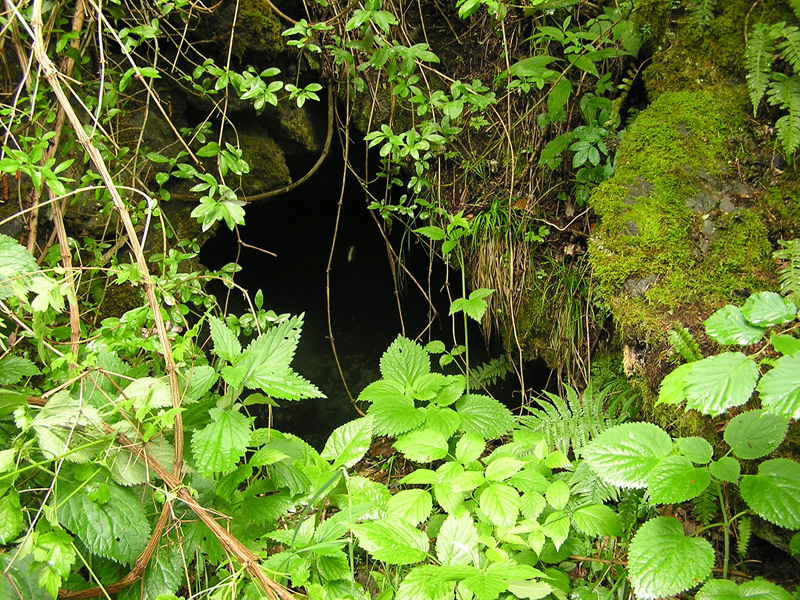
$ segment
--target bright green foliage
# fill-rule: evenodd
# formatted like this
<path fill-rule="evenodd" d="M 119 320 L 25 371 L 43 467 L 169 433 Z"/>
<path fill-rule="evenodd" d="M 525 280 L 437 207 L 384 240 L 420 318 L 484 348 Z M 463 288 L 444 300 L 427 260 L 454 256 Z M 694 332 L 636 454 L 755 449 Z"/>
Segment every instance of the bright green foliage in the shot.
<path fill-rule="evenodd" d="M 763 337 L 765 330 L 758 327 L 754 327 L 746 322 L 741 308 L 729 305 L 717 311 L 705 322 L 707 334 L 721 344 L 726 345 L 736 344 L 746 346 L 755 343 Z"/>
<path fill-rule="evenodd" d="M 657 517 L 649 521 L 639 528 L 631 543 L 628 553 L 628 561 L 629 575 L 637 598 L 648 600 L 681 593 L 693 587 L 708 575 L 714 562 L 714 552 L 710 544 L 702 538 L 689 538 L 684 535 L 681 523 L 676 519 L 665 517 Z"/>
<path fill-rule="evenodd" d="M 207 426 L 196 431 L 192 437 L 192 449 L 195 460 L 199 469 L 209 474 L 220 472 L 230 471 L 245 453 L 251 438 L 251 420 L 235 410 L 224 411 L 218 408 L 212 408 L 209 412 L 211 421 Z"/>
<path fill-rule="evenodd" d="M 697 592 L 696 599 L 701 600 L 788 600 L 792 597 L 789 592 L 779 586 L 760 578 L 745 582 L 739 585 L 729 580 L 710 580 Z"/>
<path fill-rule="evenodd" d="M 451 305 L 449 313 L 451 316 L 457 312 L 463 312 L 468 316 L 478 322 L 480 322 L 487 309 L 487 305 L 485 298 L 492 294 L 494 290 L 480 288 L 471 292 L 468 298 L 460 298 L 455 300 Z"/>
<path fill-rule="evenodd" d="M 372 417 L 353 420 L 338 428 L 331 434 L 321 454 L 322 458 L 333 461 L 333 468 L 337 469 L 341 467 L 348 468 L 360 460 L 369 449 L 372 439 Z"/>
<path fill-rule="evenodd" d="M 742 479 L 740 486 L 741 495 L 744 500 L 758 515 L 774 524 L 791 529 L 800 529 L 800 464 L 790 459 L 780 458 L 765 461 L 759 465 L 758 475 L 745 475 Z"/>
<path fill-rule="evenodd" d="M 701 359 L 702 355 L 697 342 L 688 330 L 682 324 L 678 323 L 675 328 L 668 331 L 668 338 L 674 349 L 682 356 L 685 361 L 690 362 Z"/>
<path fill-rule="evenodd" d="M 800 239 L 796 239 L 788 241 L 779 240 L 779 244 L 784 248 L 774 251 L 773 257 L 780 260 L 786 261 L 780 270 L 779 279 L 782 295 L 795 304 L 800 304 Z"/>
<path fill-rule="evenodd" d="M 397 521 L 376 521 L 352 526 L 351 529 L 358 539 L 360 545 L 377 559 L 390 564 L 409 564 L 419 562 L 425 559 L 428 547 L 428 537 L 423 533 L 404 520 Z"/>

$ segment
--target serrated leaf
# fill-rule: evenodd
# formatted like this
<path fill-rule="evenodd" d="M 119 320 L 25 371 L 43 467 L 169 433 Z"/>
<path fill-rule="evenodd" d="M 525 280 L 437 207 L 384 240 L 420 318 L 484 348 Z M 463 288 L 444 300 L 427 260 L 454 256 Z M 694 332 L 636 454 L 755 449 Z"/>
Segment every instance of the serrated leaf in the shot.
<path fill-rule="evenodd" d="M 108 450 L 106 460 L 111 468 L 111 474 L 115 482 L 125 486 L 142 484 L 152 480 L 155 474 L 151 466 L 141 461 L 130 449 L 115 442 Z M 172 446 L 164 436 L 159 436 L 151 440 L 145 445 L 142 441 L 136 429 L 126 421 L 121 421 L 114 426 L 117 431 L 126 435 L 138 446 L 142 449 L 146 448 L 148 456 L 153 458 L 163 466 L 169 466 L 173 459 L 174 451 Z"/>
<path fill-rule="evenodd" d="M 738 458 L 748 460 L 760 458 L 775 450 L 784 441 L 790 421 L 784 417 L 767 413 L 764 409 L 748 411 L 740 414 L 733 418 L 727 425 L 723 435 L 724 440 Z"/>
<path fill-rule="evenodd" d="M 781 357 L 772 369 L 763 376 L 757 387 L 763 407 L 771 413 L 800 420 L 800 353 Z"/>
<path fill-rule="evenodd" d="M 241 344 L 236 336 L 230 328 L 219 318 L 212 316 L 209 319 L 209 326 L 214 346 L 214 353 L 230 363 L 235 364 L 239 358 L 242 352 Z"/>
<path fill-rule="evenodd" d="M 517 598 L 524 598 L 530 600 L 539 600 L 547 596 L 555 590 L 550 584 L 539 581 L 508 581 L 508 591 Z"/>
<path fill-rule="evenodd" d="M 417 525 L 428 518 L 432 510 L 432 499 L 431 495 L 428 491 L 420 489 L 409 489 L 398 492 L 392 496 L 387 505 L 387 516 L 391 519 L 400 519 L 405 521 L 413 526 Z"/>
<path fill-rule="evenodd" d="M 673 445 L 670 437 L 664 430 L 653 424 L 647 423 L 626 423 L 607 429 L 586 446 L 583 451 L 584 457 L 600 479 L 612 485 L 641 489 L 646 487 L 649 473 L 658 462 L 671 454 Z"/>
<path fill-rule="evenodd" d="M 771 523 L 790 529 L 800 529 L 800 464 L 792 460 L 784 458 L 768 460 L 760 464 L 757 475 L 743 475 L 740 485 L 740 492 L 743 499 L 754 512 Z"/>
<path fill-rule="evenodd" d="M 410 460 L 421 463 L 426 463 L 441 459 L 447 455 L 448 449 L 448 444 L 447 439 L 440 432 L 425 428 L 399 436 L 393 447 L 395 448 Z"/>
<path fill-rule="evenodd" d="M 209 392 L 216 383 L 219 377 L 215 369 L 209 365 L 196 365 L 188 369 L 180 372 L 179 376 L 181 383 L 181 404 L 186 405 L 198 401 Z"/>
<path fill-rule="evenodd" d="M 686 399 L 685 387 L 687 378 L 694 363 L 687 363 L 680 366 L 665 376 L 660 385 L 659 391 L 658 404 L 679 404 Z"/>
<path fill-rule="evenodd" d="M 449 406 L 458 400 L 462 396 L 465 389 L 466 381 L 465 377 L 461 375 L 449 375 L 445 377 L 445 381 L 433 401 L 436 404 L 441 407 Z"/>
<path fill-rule="evenodd" d="M 738 485 L 741 467 L 739 461 L 732 457 L 724 457 L 717 461 L 712 461 L 708 467 L 711 475 L 723 481 L 730 482 Z"/>
<path fill-rule="evenodd" d="M 550 506 L 557 510 L 563 510 L 566 506 L 569 500 L 570 493 L 568 484 L 562 480 L 557 480 L 550 484 L 545 493 L 545 498 Z"/>
<path fill-rule="evenodd" d="M 484 474 L 486 479 L 492 481 L 505 481 L 521 470 L 525 463 L 513 457 L 505 456 L 491 461 L 487 466 Z"/>
<path fill-rule="evenodd" d="M 695 600 L 791 600 L 791 593 L 777 585 L 760 578 L 746 582 L 739 585 L 729 580 L 710 580 L 696 593 Z"/>
<path fill-rule="evenodd" d="M 562 545 L 566 540 L 569 534 L 570 526 L 570 520 L 568 515 L 562 511 L 556 511 L 549 514 L 542 525 L 543 531 L 551 540 L 558 551 Z"/>
<path fill-rule="evenodd" d="M 404 397 L 400 397 L 392 400 L 384 399 L 374 401 L 367 411 L 368 415 L 373 417 L 373 434 L 378 435 L 396 435 L 404 433 L 416 428 L 424 423 L 426 416 L 425 410 L 417 409 L 412 400 Z"/>
<path fill-rule="evenodd" d="M 69 534 L 59 528 L 38 536 L 33 549 L 33 556 L 39 569 L 37 581 L 38 585 L 45 588 L 56 599 L 63 578 L 67 578 L 76 559 L 76 553 L 73 547 L 73 539 Z"/>
<path fill-rule="evenodd" d="M 137 585 L 128 586 L 118 593 L 117 600 L 171 600 L 180 587 L 184 580 L 186 569 L 184 557 L 180 551 L 176 551 L 174 546 L 165 545 L 159 547 L 148 563 L 141 580 Z"/>
<path fill-rule="evenodd" d="M 631 542 L 628 553 L 628 564 L 629 574 L 637 599 L 649 600 L 678 594 L 691 588 L 704 580 L 710 574 L 714 561 L 714 551 L 708 542 L 701 538 L 689 538 L 684 535 L 681 523 L 677 519 L 666 517 L 655 517 L 641 526 Z"/>
<path fill-rule="evenodd" d="M 0 544 L 7 544 L 15 539 L 22 530 L 23 522 L 23 515 L 20 504 L 18 492 L 13 488 L 9 488 L 0 500 Z"/>
<path fill-rule="evenodd" d="M 753 326 L 747 323 L 741 309 L 732 305 L 728 305 L 714 312 L 705 322 L 706 333 L 721 344 L 726 345 L 736 344 L 746 346 L 756 343 L 762 338 L 766 330 L 762 328 Z"/>
<path fill-rule="evenodd" d="M 117 399 L 117 404 L 122 403 L 129 402 L 135 411 L 145 408 L 152 410 L 153 409 L 172 407 L 172 398 L 170 388 L 168 382 L 163 379 L 159 379 L 150 377 L 143 377 L 130 382 L 123 390 Z"/>
<path fill-rule="evenodd" d="M 26 248 L 9 236 L 0 233 L 0 300 L 4 300 L 16 295 L 15 286 L 9 280 L 17 278 L 22 275 L 40 270 L 36 261 Z"/>
<path fill-rule="evenodd" d="M 224 411 L 218 408 L 212 408 L 209 412 L 212 421 L 207 426 L 194 432 L 191 442 L 193 456 L 198 469 L 207 474 L 230 471 L 235 467 L 237 462 L 244 456 L 252 434 L 251 419 L 236 411 Z"/>
<path fill-rule="evenodd" d="M 456 404 L 456 408 L 461 420 L 460 426 L 463 431 L 481 436 L 487 439 L 497 438 L 507 433 L 514 425 L 514 420 L 512 414 L 506 407 L 496 400 L 484 395 L 469 394 L 462 397 Z"/>
<path fill-rule="evenodd" d="M 622 531 L 617 514 L 608 506 L 600 504 L 595 504 L 576 509 L 572 514 L 572 518 L 578 530 L 587 535 L 592 536 L 622 536 Z"/>
<path fill-rule="evenodd" d="M 467 464 L 478 460 L 486 448 L 486 443 L 484 438 L 475 434 L 464 434 L 458 441 L 456 445 L 455 454 L 456 459 L 463 464 Z"/>
<path fill-rule="evenodd" d="M 425 413 L 425 428 L 437 431 L 448 439 L 457 431 L 460 421 L 459 415 L 452 409 L 445 407 L 439 407 L 431 403 L 424 409 Z"/>
<path fill-rule="evenodd" d="M 58 520 L 72 532 L 77 535 L 90 551 L 100 557 L 111 559 L 126 565 L 131 565 L 147 544 L 150 536 L 150 526 L 144 514 L 140 497 L 130 489 L 123 488 L 110 481 L 106 483 L 109 494 L 108 501 L 102 504 L 95 502 L 90 498 L 91 486 L 80 483 L 62 483 L 59 487 L 59 497 L 63 499 L 58 508 Z"/>
<path fill-rule="evenodd" d="M 493 524 L 497 526 L 510 526 L 515 524 L 520 511 L 520 498 L 518 492 L 513 488 L 505 484 L 499 483 L 492 483 L 482 490 L 479 500 L 480 508 Z"/>
<path fill-rule="evenodd" d="M 436 551 L 439 562 L 444 565 L 473 565 L 478 557 L 478 533 L 470 513 L 465 511 L 459 515 L 451 514 L 446 518 L 437 536 Z"/>
<path fill-rule="evenodd" d="M 417 380 L 430 373 L 430 361 L 428 353 L 417 343 L 399 335 L 382 356 L 380 360 L 380 372 L 384 378 L 398 381 L 408 390 L 414 389 Z"/>
<path fill-rule="evenodd" d="M 102 426 L 102 421 L 96 409 L 71 397 L 68 391 L 61 391 L 51 397 L 33 421 L 33 427 L 38 439 L 40 450 L 48 457 L 64 456 L 67 460 L 80 463 L 92 460 L 103 447 L 102 439 L 110 440 Z"/>
<path fill-rule="evenodd" d="M 475 321 L 480 322 L 487 309 L 487 302 L 483 299 L 491 294 L 494 290 L 481 288 L 472 292 L 468 298 L 459 298 L 453 301 L 450 307 L 449 314 L 451 316 L 457 312 L 463 312 Z"/>
<path fill-rule="evenodd" d="M 329 437 L 321 454 L 322 459 L 334 461 L 332 467 L 335 470 L 342 467 L 349 468 L 363 458 L 369 449 L 372 441 L 372 416 L 362 418 L 351 421 L 337 428 Z"/>
<path fill-rule="evenodd" d="M 797 313 L 797 306 L 792 302 L 786 299 L 774 292 L 762 292 L 750 295 L 741 310 L 745 318 L 752 324 L 766 327 L 783 324 L 794 320 Z"/>
<path fill-rule="evenodd" d="M 39 369 L 33 362 L 26 358 L 12 355 L 7 355 L 0 360 L 0 385 L 16 385 L 22 378 L 31 377 L 40 373 Z"/>
<path fill-rule="evenodd" d="M 385 520 L 352 525 L 351 529 L 359 541 L 359 545 L 371 554 L 376 560 L 380 560 L 390 564 L 410 564 L 424 560 L 427 555 L 428 545 L 428 537 L 421 531 L 404 521 L 400 520 L 391 521 Z"/>
<path fill-rule="evenodd" d="M 662 504 L 679 503 L 696 497 L 709 485 L 711 477 L 707 467 L 694 467 L 691 460 L 684 456 L 668 456 L 654 466 L 647 479 L 648 490 L 654 503 Z"/>
<path fill-rule="evenodd" d="M 744 404 L 750 399 L 758 381 L 758 366 L 741 353 L 727 352 L 691 363 L 691 369 L 686 382 L 687 407 L 714 416 L 721 414 L 731 408 Z"/>
<path fill-rule="evenodd" d="M 444 566 L 424 565 L 413 569 L 404 577 L 398 589 L 394 600 L 452 600 L 454 595 L 455 582 L 473 574 L 477 570 L 473 567 L 461 566 Z"/>
<path fill-rule="evenodd" d="M 436 473 L 429 469 L 416 469 L 401 479 L 399 483 L 406 485 L 425 485 L 437 483 L 438 479 Z"/>
<path fill-rule="evenodd" d="M 780 335 L 772 334 L 770 341 L 775 350 L 784 355 L 794 355 L 800 353 L 800 339 L 794 337 L 789 335 Z"/>
<path fill-rule="evenodd" d="M 679 449 L 683 455 L 696 464 L 707 464 L 711 461 L 713 454 L 713 449 L 710 443 L 703 438 L 696 436 L 682 438 L 678 438 L 676 442 Z"/>
<path fill-rule="evenodd" d="M 547 502 L 542 494 L 534 491 L 524 492 L 521 498 L 520 507 L 523 516 L 529 519 L 537 519 L 547 506 Z"/>
<path fill-rule="evenodd" d="M 478 600 L 494 600 L 503 592 L 507 589 L 507 583 L 505 578 L 498 574 L 488 572 L 485 572 L 469 576 L 462 581 L 464 587 L 473 592 Z"/>

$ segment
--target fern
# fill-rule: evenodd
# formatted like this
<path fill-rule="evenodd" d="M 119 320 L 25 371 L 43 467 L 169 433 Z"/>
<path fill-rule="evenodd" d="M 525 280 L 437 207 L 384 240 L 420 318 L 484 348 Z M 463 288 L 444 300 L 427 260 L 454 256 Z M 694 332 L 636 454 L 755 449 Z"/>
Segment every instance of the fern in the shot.
<path fill-rule="evenodd" d="M 773 75 L 773 80 L 769 90 L 769 104 L 778 105 L 789 112 L 776 122 L 776 132 L 783 145 L 786 157 L 790 159 L 791 155 L 800 145 L 800 77 L 796 76 L 790 77 L 779 73 Z"/>
<path fill-rule="evenodd" d="M 717 500 L 719 489 L 719 485 L 715 480 L 699 495 L 692 500 L 693 513 L 697 521 L 704 527 L 708 527 L 713 521 L 718 511 Z"/>
<path fill-rule="evenodd" d="M 742 517 L 738 523 L 738 532 L 737 549 L 740 559 L 743 559 L 748 548 L 752 533 L 752 519 L 749 517 Z"/>
<path fill-rule="evenodd" d="M 800 20 L 800 0 L 786 0 L 788 5 L 791 7 L 797 17 L 798 20 Z"/>
<path fill-rule="evenodd" d="M 674 349 L 677 352 L 688 362 L 692 362 L 703 358 L 698 345 L 691 333 L 682 324 L 677 323 L 675 329 L 668 331 L 668 338 Z"/>
<path fill-rule="evenodd" d="M 800 31 L 797 27 L 791 26 L 785 26 L 782 30 L 782 34 L 785 39 L 778 45 L 781 57 L 792 66 L 795 74 L 800 74 Z"/>
<path fill-rule="evenodd" d="M 789 240 L 789 241 L 780 240 L 777 242 L 785 248 L 772 253 L 775 259 L 786 261 L 780 268 L 779 279 L 781 294 L 800 306 L 800 239 Z"/>
<path fill-rule="evenodd" d="M 574 472 L 569 480 L 570 491 L 572 495 L 577 496 L 579 501 L 578 504 L 603 504 L 607 502 L 618 502 L 620 495 L 620 488 L 606 483 L 590 468 L 588 462 L 582 461 L 577 464 Z"/>
<path fill-rule="evenodd" d="M 493 385 L 499 380 L 504 380 L 507 374 L 513 372 L 513 368 L 504 355 L 500 357 L 492 359 L 482 365 L 471 369 L 471 374 L 474 381 L 479 384 L 486 385 Z"/>
<path fill-rule="evenodd" d="M 774 60 L 776 34 L 772 26 L 759 22 L 748 40 L 745 55 L 745 67 L 747 71 L 746 81 L 749 93 L 753 106 L 755 116 L 759 105 L 770 83 L 771 68 Z"/>
<path fill-rule="evenodd" d="M 547 399 L 537 400 L 540 408 L 526 407 L 531 414 L 520 417 L 520 422 L 535 431 L 543 433 L 549 445 L 566 454 L 571 447 L 575 455 L 579 455 L 582 448 L 588 443 L 590 438 L 597 435 L 606 429 L 616 424 L 616 420 L 608 417 L 603 409 L 608 387 L 595 393 L 590 383 L 580 399 L 574 388 L 566 385 L 566 401 L 558 396 L 544 391 Z"/>
<path fill-rule="evenodd" d="M 687 8 L 689 15 L 689 26 L 696 37 L 700 37 L 703 33 L 708 25 L 714 20 L 714 11 L 718 0 L 690 0 Z"/>

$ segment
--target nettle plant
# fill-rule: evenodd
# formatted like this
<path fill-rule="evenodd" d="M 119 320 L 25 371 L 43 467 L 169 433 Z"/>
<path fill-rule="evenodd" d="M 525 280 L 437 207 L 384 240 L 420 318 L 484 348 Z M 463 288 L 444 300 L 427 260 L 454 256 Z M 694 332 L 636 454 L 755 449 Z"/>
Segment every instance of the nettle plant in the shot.
<path fill-rule="evenodd" d="M 774 292 L 753 293 L 741 308 L 730 304 L 715 312 L 704 324 L 707 335 L 724 347 L 756 347 L 749 355 L 732 349 L 703 359 L 696 341 L 681 327 L 671 334 L 676 350 L 688 361 L 663 378 L 658 403 L 675 404 L 686 402 L 686 407 L 711 416 L 734 412 L 723 433 L 725 446 L 715 448 L 701 437 L 672 438 L 665 430 L 651 423 L 626 423 L 601 432 L 584 450 L 585 460 L 603 481 L 624 488 L 646 490 L 654 504 L 669 505 L 695 500 L 708 524 L 687 535 L 681 522 L 669 516 L 654 517 L 640 526 L 628 549 L 628 573 L 637 597 L 645 600 L 678 594 L 704 583 L 696 597 L 708 600 L 755 593 L 771 598 L 789 598 L 788 592 L 765 581 L 748 582 L 738 588 L 727 580 L 733 528 L 739 526 L 739 553 L 743 556 L 751 529 L 750 514 L 789 530 L 800 530 L 800 462 L 783 457 L 764 459 L 784 442 L 791 419 L 800 418 L 800 341 L 797 337 L 797 280 L 785 273 L 787 299 Z M 723 580 L 709 579 L 716 556 L 711 544 L 699 534 L 713 528 L 720 528 L 724 543 L 721 559 Z M 734 488 L 747 506 L 735 514 Z M 800 534 L 794 534 L 790 546 L 793 553 L 800 554 Z M 752 401 L 752 408 L 741 413 L 737 408 Z"/>

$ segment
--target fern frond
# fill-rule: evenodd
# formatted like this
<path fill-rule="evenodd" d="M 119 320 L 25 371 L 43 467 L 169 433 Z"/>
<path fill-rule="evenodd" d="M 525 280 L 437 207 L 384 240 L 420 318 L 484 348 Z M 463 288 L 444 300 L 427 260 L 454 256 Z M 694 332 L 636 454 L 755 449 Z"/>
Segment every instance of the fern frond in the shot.
<path fill-rule="evenodd" d="M 785 39 L 778 45 L 778 49 L 782 58 L 792 66 L 795 74 L 800 74 L 800 31 L 797 27 L 791 26 L 784 26 L 782 34 Z"/>
<path fill-rule="evenodd" d="M 484 385 L 494 385 L 499 380 L 504 380 L 507 374 L 512 372 L 513 368 L 504 355 L 500 357 L 491 359 L 487 362 L 477 367 L 471 369 L 471 374 L 474 380 Z"/>
<path fill-rule="evenodd" d="M 800 239 L 794 239 L 789 241 L 779 240 L 778 243 L 785 248 L 773 252 L 773 258 L 787 262 L 780 267 L 779 280 L 781 294 L 800 306 Z"/>
<path fill-rule="evenodd" d="M 577 496 L 579 500 L 579 504 L 602 504 L 608 502 L 617 502 L 620 495 L 620 488 L 608 484 L 601 480 L 597 475 L 589 466 L 587 462 L 583 461 L 578 463 L 575 470 L 569 480 L 570 491 L 572 495 Z"/>
<path fill-rule="evenodd" d="M 800 0 L 786 0 L 787 4 L 791 7 L 797 17 L 798 20 L 800 20 Z"/>
<path fill-rule="evenodd" d="M 701 523 L 705 528 L 713 522 L 718 510 L 717 502 L 718 490 L 718 482 L 712 480 L 712 483 L 699 495 L 692 500 L 693 510 L 694 515 L 697 521 Z"/>
<path fill-rule="evenodd" d="M 668 338 L 674 349 L 677 352 L 688 362 L 699 360 L 703 357 L 698 345 L 696 341 L 692 335 L 681 323 L 677 323 L 675 329 L 668 331 Z"/>
<path fill-rule="evenodd" d="M 749 517 L 742 517 L 739 521 L 737 531 L 738 536 L 737 543 L 737 549 L 740 559 L 743 559 L 747 551 L 752 533 L 752 519 Z"/>
<path fill-rule="evenodd" d="M 775 35 L 772 26 L 759 22 L 755 27 L 747 43 L 744 62 L 747 73 L 746 80 L 749 93 L 753 106 L 755 115 L 770 82 L 771 67 L 774 60 L 775 46 Z"/>
<path fill-rule="evenodd" d="M 790 77 L 782 74 L 773 74 L 773 80 L 768 92 L 768 100 L 770 104 L 778 105 L 789 113 L 780 118 L 775 125 L 777 136 L 782 143 L 787 160 L 791 161 L 791 155 L 800 145 L 800 76 L 794 76 Z"/>
<path fill-rule="evenodd" d="M 706 28 L 714 19 L 714 11 L 718 0 L 690 0 L 687 8 L 689 15 L 688 23 L 689 27 L 697 38 L 702 34 Z"/>

